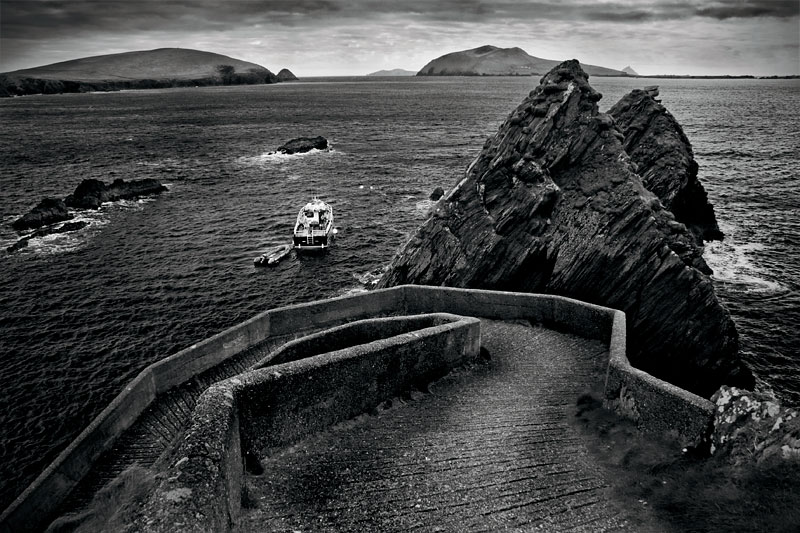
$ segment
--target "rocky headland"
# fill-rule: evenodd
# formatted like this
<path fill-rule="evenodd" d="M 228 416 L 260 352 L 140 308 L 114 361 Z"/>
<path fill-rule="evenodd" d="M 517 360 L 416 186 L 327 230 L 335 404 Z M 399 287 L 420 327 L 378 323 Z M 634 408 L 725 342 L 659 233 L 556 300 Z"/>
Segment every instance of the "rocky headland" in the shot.
<path fill-rule="evenodd" d="M 295 154 L 308 152 L 315 149 L 320 150 L 326 150 L 328 147 L 328 143 L 327 139 L 321 136 L 315 137 L 301 137 L 290 140 L 283 145 L 277 148 L 277 152 L 284 154 Z"/>
<path fill-rule="evenodd" d="M 277 76 L 262 66 L 220 54 L 197 50 L 177 48 L 163 48 L 153 50 L 129 52 L 88 57 L 0 74 L 0 97 L 17 96 L 33 94 L 50 94 L 156 88 L 275 83 L 279 81 Z"/>
<path fill-rule="evenodd" d="M 416 74 L 420 76 L 483 76 L 542 75 L 559 65 L 560 61 L 540 58 L 530 55 L 522 49 L 517 47 L 509 48 L 501 48 L 490 45 L 485 45 L 478 48 L 448 53 L 429 62 Z M 591 65 L 582 65 L 583 70 L 590 75 L 601 76 L 627 76 L 624 72 L 606 67 Z"/>
<path fill-rule="evenodd" d="M 485 144 L 481 154 L 473 161 L 461 182 L 439 201 L 431 215 L 394 258 L 378 287 L 409 283 L 559 294 L 625 311 L 628 324 L 628 356 L 633 366 L 708 398 L 723 384 L 751 387 L 755 380 L 738 356 L 738 334 L 729 313 L 718 300 L 694 234 L 645 185 L 624 145 L 626 138 L 611 115 L 597 111 L 601 95 L 588 84 L 588 76 L 577 61 L 571 60 L 554 67 Z"/>

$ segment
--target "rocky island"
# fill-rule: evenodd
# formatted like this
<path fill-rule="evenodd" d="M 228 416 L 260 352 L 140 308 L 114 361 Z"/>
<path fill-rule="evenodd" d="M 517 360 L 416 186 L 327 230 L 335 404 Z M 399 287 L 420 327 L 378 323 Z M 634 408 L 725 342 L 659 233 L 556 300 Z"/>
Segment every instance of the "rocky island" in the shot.
<path fill-rule="evenodd" d="M 312 150 L 324 150 L 328 148 L 328 143 L 327 139 L 321 136 L 315 137 L 301 137 L 293 139 L 289 141 L 277 148 L 277 152 L 288 155 L 308 152 Z"/>
<path fill-rule="evenodd" d="M 694 167 L 693 158 L 673 174 L 656 160 L 666 155 L 650 149 L 654 161 L 641 160 L 638 165 L 624 147 L 641 146 L 640 128 L 628 127 L 628 140 L 612 115 L 598 112 L 601 95 L 588 84 L 588 76 L 575 59 L 556 66 L 487 141 L 462 180 L 440 200 L 430 217 L 414 234 L 398 254 L 378 284 L 379 288 L 407 283 L 557 294 L 622 310 L 628 315 L 628 357 L 635 367 L 707 398 L 723 384 L 752 387 L 754 378 L 738 356 L 738 334 L 728 311 L 718 302 L 695 234 L 669 208 L 687 187 L 699 190 L 687 180 Z M 697 226 L 701 236 L 714 237 L 713 211 L 707 212 Z M 681 185 L 660 189 L 651 184 L 671 178 Z M 648 190 L 639 172 L 654 176 L 650 184 L 664 195 Z M 687 143 L 679 158 L 692 154 L 685 137 L 678 136 L 676 142 Z M 631 104 L 648 95 L 629 96 Z"/>
<path fill-rule="evenodd" d="M 72 194 L 68 195 L 65 199 L 45 198 L 30 211 L 12 223 L 12 228 L 19 232 L 32 229 L 36 231 L 22 237 L 14 244 L 6 249 L 9 254 L 26 247 L 31 239 L 59 233 L 65 233 L 80 230 L 88 225 L 86 221 L 67 222 L 59 226 L 55 225 L 74 218 L 67 208 L 88 209 L 99 209 L 102 203 L 126 199 L 134 199 L 157 195 L 169 189 L 156 179 L 148 179 L 126 181 L 122 179 L 118 179 L 107 185 L 103 182 L 95 179 L 86 179 L 81 182 Z"/>
<path fill-rule="evenodd" d="M 104 55 L 83 58 L 0 74 L 0 96 L 15 96 L 33 94 L 50 94 L 156 88 L 275 83 L 279 81 L 278 77 L 263 66 L 219 54 L 198 50 L 175 48 L 163 48 L 153 50 Z"/>
<path fill-rule="evenodd" d="M 543 75 L 558 65 L 560 61 L 539 58 L 530 55 L 522 49 L 517 47 L 509 48 L 501 48 L 490 45 L 485 45 L 478 48 L 450 53 L 434 59 L 424 66 L 416 75 L 421 76 L 486 76 Z M 603 76 L 626 76 L 627 74 L 621 71 L 604 67 L 591 65 L 582 65 L 584 70 L 588 75 Z"/>

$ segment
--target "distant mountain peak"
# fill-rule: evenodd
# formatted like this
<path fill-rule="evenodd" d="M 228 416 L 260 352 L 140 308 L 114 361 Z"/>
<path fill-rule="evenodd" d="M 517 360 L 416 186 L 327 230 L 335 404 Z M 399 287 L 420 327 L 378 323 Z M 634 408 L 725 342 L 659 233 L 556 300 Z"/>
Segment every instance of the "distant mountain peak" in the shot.
<path fill-rule="evenodd" d="M 626 67 L 622 69 L 622 72 L 626 73 L 626 74 L 634 76 L 638 76 L 639 74 L 630 66 L 626 66 Z"/>
<path fill-rule="evenodd" d="M 519 47 L 501 48 L 487 44 L 477 48 L 449 53 L 431 61 L 416 74 L 422 76 L 469 76 L 488 75 L 492 76 L 525 75 L 543 75 L 561 62 L 532 56 Z M 588 74 L 596 76 L 620 76 L 624 75 L 622 71 L 594 65 L 581 65 Z"/>

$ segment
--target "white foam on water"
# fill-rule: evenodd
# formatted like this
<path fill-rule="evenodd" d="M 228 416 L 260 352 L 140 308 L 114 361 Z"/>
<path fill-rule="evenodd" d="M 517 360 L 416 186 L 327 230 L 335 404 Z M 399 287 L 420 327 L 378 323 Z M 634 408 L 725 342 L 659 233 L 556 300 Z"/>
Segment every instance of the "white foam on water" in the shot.
<path fill-rule="evenodd" d="M 307 152 L 302 153 L 288 154 L 277 152 L 269 152 L 263 153 L 257 156 L 247 156 L 241 157 L 237 160 L 240 164 L 249 165 L 278 164 L 286 163 L 320 155 L 321 154 L 337 154 L 341 153 L 331 148 L 322 150 L 318 149 L 313 149 Z"/>
<path fill-rule="evenodd" d="M 757 256 L 767 248 L 761 243 L 737 243 L 734 238 L 727 236 L 725 240 L 706 243 L 704 253 L 704 258 L 713 271 L 713 279 L 720 282 L 740 286 L 744 292 L 769 294 L 787 291 L 786 287 L 772 278 L 766 270 L 757 263 Z"/>
<path fill-rule="evenodd" d="M 134 210 L 142 210 L 146 204 L 156 201 L 157 197 L 144 197 L 131 200 L 119 200 L 111 202 L 104 202 L 98 210 L 86 209 L 69 210 L 73 218 L 54 227 L 59 228 L 65 223 L 86 222 L 87 226 L 78 230 L 64 233 L 56 233 L 40 237 L 36 237 L 29 240 L 27 246 L 14 253 L 32 253 L 42 255 L 51 255 L 74 251 L 88 243 L 91 237 L 96 231 L 110 222 L 108 211 L 113 209 Z M 5 249 L 27 235 L 21 235 L 12 239 L 3 238 L 1 244 Z"/>
<path fill-rule="evenodd" d="M 427 215 L 430 211 L 438 202 L 428 199 L 424 199 L 415 203 L 415 210 L 424 215 Z"/>

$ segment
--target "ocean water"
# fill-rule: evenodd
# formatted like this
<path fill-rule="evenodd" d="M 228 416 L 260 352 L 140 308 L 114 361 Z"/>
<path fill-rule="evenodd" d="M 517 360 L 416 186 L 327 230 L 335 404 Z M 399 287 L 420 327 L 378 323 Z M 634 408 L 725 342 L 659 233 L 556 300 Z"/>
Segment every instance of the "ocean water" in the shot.
<path fill-rule="evenodd" d="M 6 506 L 105 406 L 145 366 L 268 308 L 364 289 L 425 217 L 434 187 L 451 188 L 502 121 L 539 81 L 532 78 L 325 79 L 265 86 L 197 88 L 28 97 L 0 100 L 0 217 L 0 245 L 4 250 L 17 236 L 7 225 L 47 195 L 65 197 L 84 179 L 159 179 L 171 189 L 157 199 L 107 204 L 98 212 L 76 213 L 91 224 L 79 232 L 36 239 L 22 252 L 0 256 L 0 509 Z M 632 88 L 659 82 L 663 102 L 681 122 L 693 144 L 700 171 L 727 239 L 707 246 L 705 257 L 715 272 L 716 288 L 737 322 L 745 356 L 764 387 L 771 388 L 788 403 L 800 406 L 800 297 L 800 191 L 800 82 L 794 80 L 637 80 L 593 78 L 590 82 L 605 95 L 600 107 L 604 111 Z M 315 194 L 333 204 L 340 233 L 335 247 L 322 257 L 290 257 L 275 268 L 253 268 L 252 260 L 268 246 L 287 242 L 298 208 Z M 294 136 L 324 135 L 332 142 L 331 150 L 289 157 L 269 153 Z"/>

